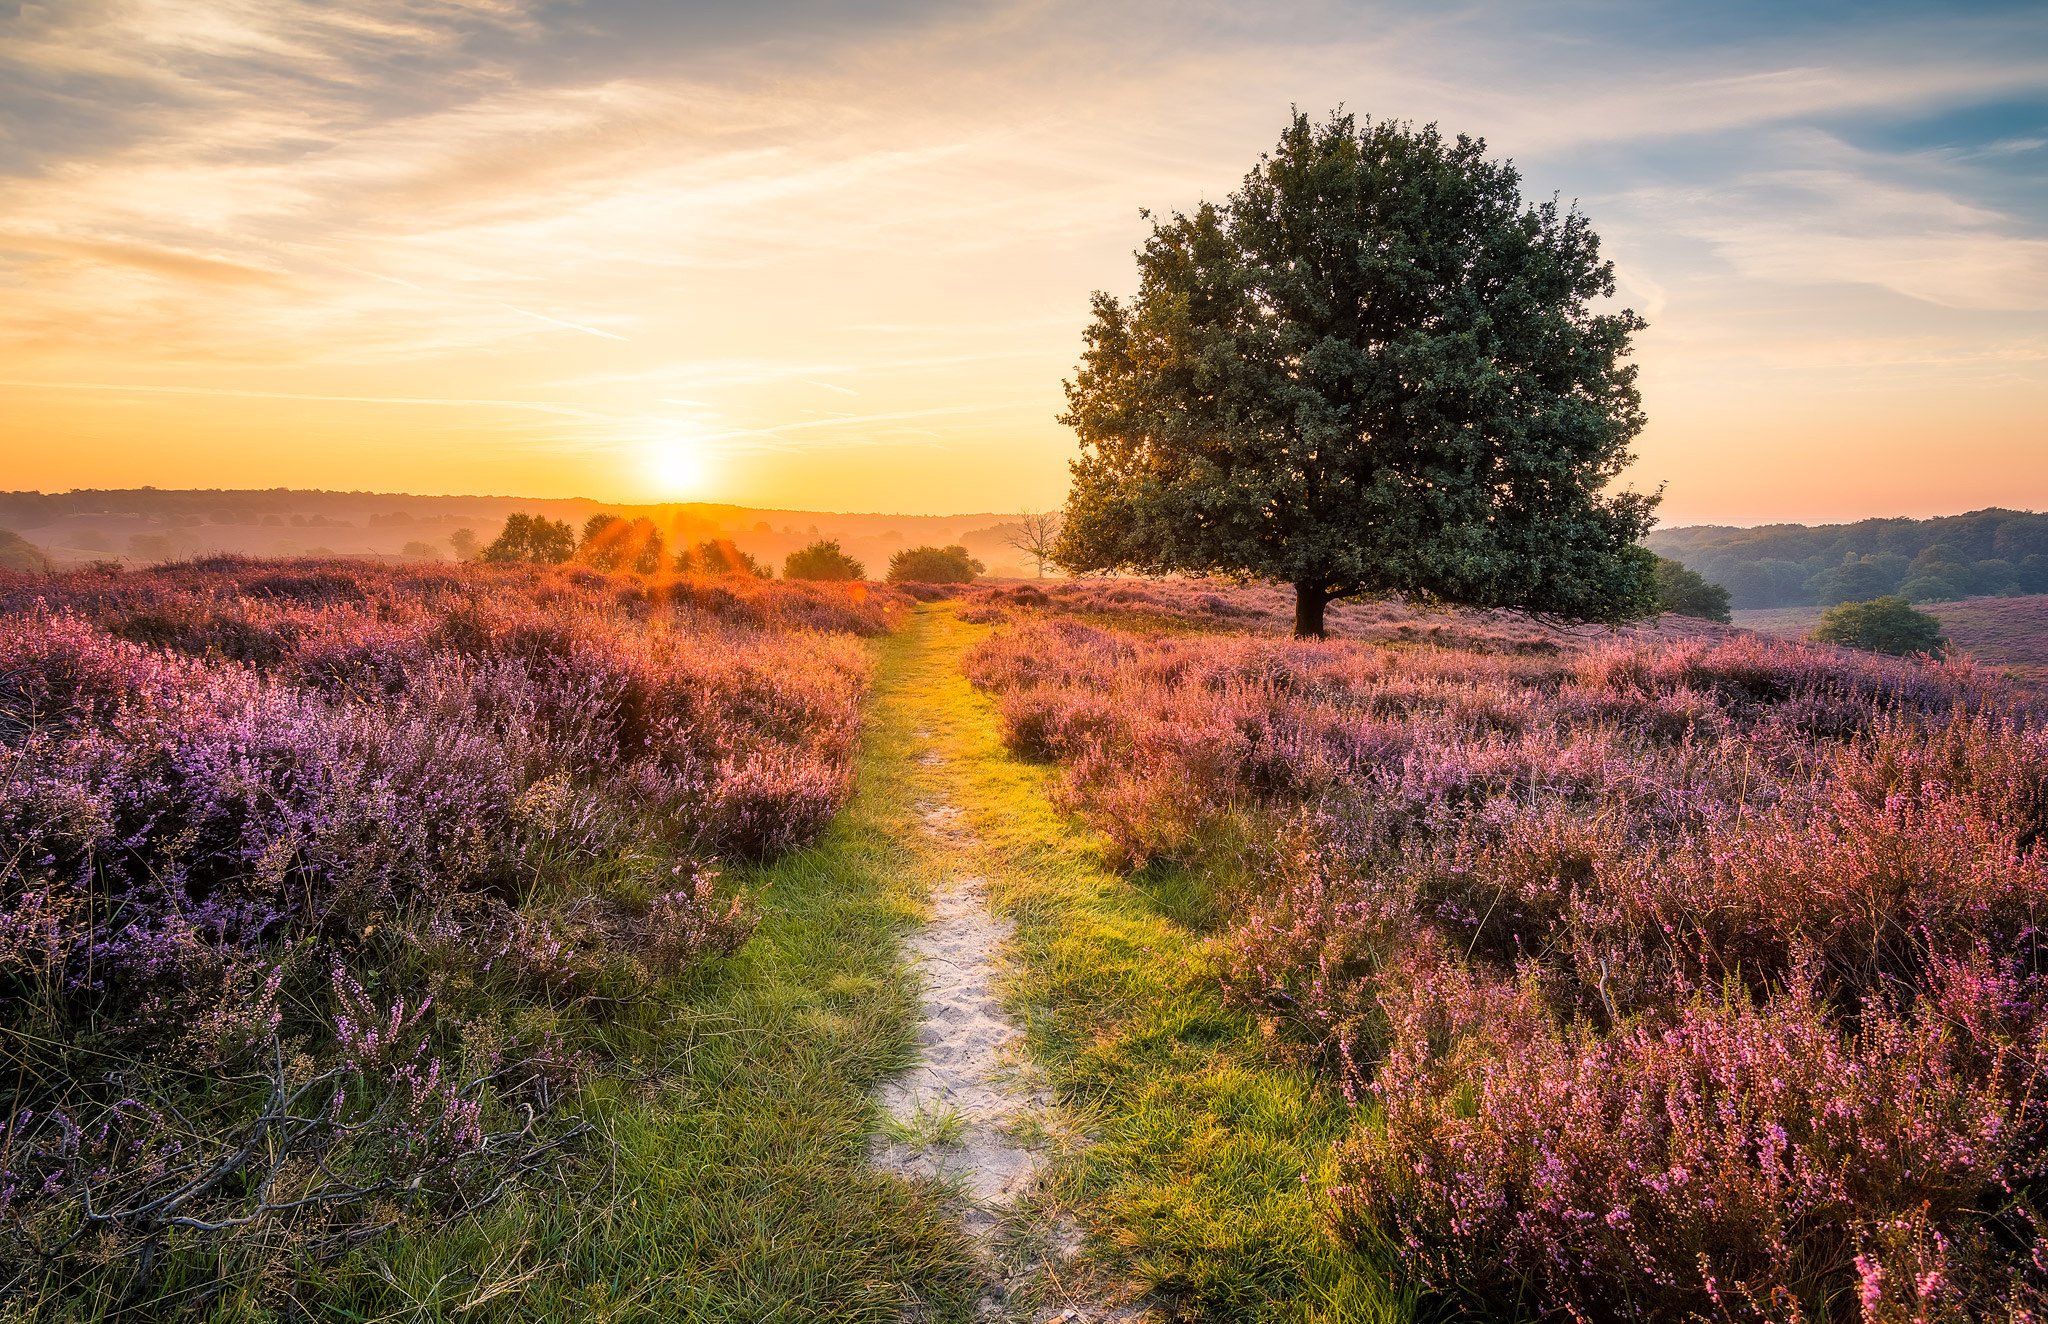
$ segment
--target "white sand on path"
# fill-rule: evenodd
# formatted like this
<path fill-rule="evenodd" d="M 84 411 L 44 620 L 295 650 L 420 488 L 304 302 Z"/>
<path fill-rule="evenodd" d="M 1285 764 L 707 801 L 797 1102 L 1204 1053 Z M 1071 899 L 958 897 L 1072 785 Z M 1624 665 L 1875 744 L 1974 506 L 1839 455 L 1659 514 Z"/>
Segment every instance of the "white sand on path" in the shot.
<path fill-rule="evenodd" d="M 905 1136 L 891 1142 L 876 1156 L 879 1165 L 902 1174 L 958 1183 L 969 1204 L 968 1229 L 983 1237 L 994 1231 L 998 1213 L 1028 1191 L 1041 1166 L 1041 1155 L 1015 1133 L 1050 1103 L 1048 1097 L 1017 1079 L 1022 1037 L 1003 1010 L 994 990 L 997 954 L 1011 936 L 1012 925 L 991 915 L 981 878 L 952 878 L 933 898 L 933 922 L 906 944 L 923 982 L 919 1064 L 883 1087 L 880 1101 Z M 958 1133 L 941 1143 L 919 1143 L 946 1119 L 953 1119 Z"/>
<path fill-rule="evenodd" d="M 901 1176 L 952 1184 L 963 1198 L 962 1220 L 989 1258 L 990 1278 L 978 1312 L 985 1318 L 1007 1318 L 1010 1290 L 1073 1258 L 1079 1240 L 1070 1230 L 1038 1257 L 1004 1270 L 994 1251 L 1006 1215 L 1030 1192 L 1044 1165 L 1043 1141 L 1054 1122 L 1050 1094 L 1031 1083 L 1020 1032 L 1008 1017 L 995 991 L 1003 952 L 1014 926 L 991 913 L 984 879 L 963 874 L 944 878 L 934 889 L 931 922 L 905 944 L 922 981 L 919 1063 L 882 1087 L 878 1098 L 892 1121 L 894 1134 L 879 1138 L 874 1157 L 877 1166 Z M 1070 1302 L 1037 1309 L 1031 1318 L 1051 1322 L 1137 1319 L 1142 1311 Z M 919 803 L 923 829 L 939 840 L 960 841 L 959 810 L 935 800 Z M 917 760 L 928 767 L 943 761 L 928 751 Z"/>

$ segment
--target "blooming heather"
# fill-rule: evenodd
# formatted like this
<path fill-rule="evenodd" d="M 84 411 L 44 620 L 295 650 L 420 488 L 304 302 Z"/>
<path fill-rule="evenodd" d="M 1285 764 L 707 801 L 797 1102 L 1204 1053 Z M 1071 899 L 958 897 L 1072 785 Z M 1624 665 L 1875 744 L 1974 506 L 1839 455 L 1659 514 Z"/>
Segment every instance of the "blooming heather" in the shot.
<path fill-rule="evenodd" d="M 1073 589 L 1082 620 L 1048 603 L 992 603 L 1020 621 L 969 654 L 969 675 L 995 697 L 1014 748 L 1061 764 L 1060 793 L 1133 862 L 1252 842 L 1255 879 L 1216 944 L 1226 993 L 1267 1021 L 1275 1049 L 1313 1066 L 1359 1106 L 1324 1201 L 1340 1238 L 1394 1247 L 1433 1286 L 1511 1313 L 1530 1309 L 1588 1319 L 2041 1319 L 2048 1252 L 2035 1212 L 2048 1188 L 2048 858 L 2048 729 L 2019 695 L 1968 665 L 1889 660 L 1713 629 L 1592 636 L 1454 614 L 1436 646 L 1360 619 L 1379 642 L 1302 644 L 1255 633 L 1195 633 L 1191 591 L 1133 585 L 1152 605 L 1131 615 L 1104 609 L 1117 585 Z"/>
<path fill-rule="evenodd" d="M 34 1048 L 7 1073 L 0 1215 L 10 1233 L 0 1283 L 90 1232 L 139 1249 L 139 1272 L 197 1223 L 228 1230 L 288 1208 L 293 1226 L 407 1194 L 465 1208 L 546 1149 L 520 1109 L 559 1098 L 578 1061 L 553 1030 L 598 991 L 613 997 L 743 943 L 752 925 L 741 899 L 718 890 L 712 863 L 778 852 L 812 837 L 846 798 L 867 656 L 853 636 L 887 629 L 897 598 L 858 586 L 609 577 L 582 568 L 406 567 L 226 559 L 135 574 L 0 579 L 0 1022 Z M 278 1164 L 262 1177 L 238 1135 L 298 1139 L 256 1147 Z M 190 1072 L 247 1085 L 193 1096 Z"/>

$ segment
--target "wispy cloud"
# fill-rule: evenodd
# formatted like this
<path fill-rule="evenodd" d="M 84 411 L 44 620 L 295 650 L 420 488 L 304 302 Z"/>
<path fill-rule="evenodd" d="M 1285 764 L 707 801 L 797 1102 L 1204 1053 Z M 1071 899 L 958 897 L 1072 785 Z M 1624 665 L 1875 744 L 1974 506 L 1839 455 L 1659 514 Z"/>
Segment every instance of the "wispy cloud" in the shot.
<path fill-rule="evenodd" d="M 1141 206 L 1172 208 L 1224 193 L 1273 137 L 1288 108 L 1337 105 L 1477 132 L 1519 160 L 1531 192 L 1581 198 L 1607 237 L 1624 296 L 1654 319 L 1643 355 L 1652 383 L 1733 370 L 1711 346 L 1741 341 L 1761 318 L 1791 328 L 1773 392 L 1877 362 L 1948 363 L 2017 409 L 2048 394 L 2028 347 L 2048 333 L 2048 209 L 2027 206 L 2024 179 L 2048 131 L 2022 114 L 1939 148 L 1854 144 L 1853 127 L 2036 98 L 2048 81 L 2048 25 L 2019 9 L 1958 15 L 1936 6 L 1792 14 L 1678 5 L 1363 4 L 1091 5 L 1074 0 L 669 5 L 643 0 L 79 0 L 0 20 L 0 358 L 16 386 L 304 405 L 411 404 L 449 419 L 474 410 L 478 484 L 516 448 L 580 455 L 634 447 L 683 427 L 728 446 L 821 451 L 888 437 L 1031 466 L 1033 502 L 1055 499 L 1072 442 L 1053 421 L 1092 289 L 1128 286 Z M 876 475 L 847 501 L 939 507 L 983 505 L 966 458 L 944 478 Z M 221 450 L 192 423 L 196 483 L 274 460 Z M 1693 461 L 1656 443 L 1665 416 L 1653 395 L 1649 458 L 1682 484 Z M 50 447 L 48 483 L 91 468 L 80 447 Z M 820 417 L 818 391 L 860 399 L 856 415 Z"/>

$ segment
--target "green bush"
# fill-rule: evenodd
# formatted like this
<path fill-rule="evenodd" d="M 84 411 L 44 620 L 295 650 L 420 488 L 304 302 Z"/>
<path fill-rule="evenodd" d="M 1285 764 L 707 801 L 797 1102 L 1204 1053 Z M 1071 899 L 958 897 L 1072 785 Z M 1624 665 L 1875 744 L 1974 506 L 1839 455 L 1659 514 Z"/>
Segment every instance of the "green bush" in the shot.
<path fill-rule="evenodd" d="M 1812 636 L 1816 641 L 1900 656 L 1919 653 L 1938 654 L 1947 646 L 1937 618 L 1915 609 L 1905 598 L 1893 595 L 1859 603 L 1846 603 L 1826 610 Z"/>
<path fill-rule="evenodd" d="M 1658 611 L 1726 623 L 1731 622 L 1729 589 L 1708 581 L 1697 572 L 1674 560 L 1658 557 L 1654 572 Z"/>
<path fill-rule="evenodd" d="M 785 578 L 795 580 L 832 581 L 852 581 L 866 578 L 864 565 L 844 552 L 837 540 L 820 540 L 791 553 L 785 558 L 784 571 Z"/>
<path fill-rule="evenodd" d="M 960 544 L 945 547 L 923 546 L 901 550 L 892 556 L 887 574 L 888 581 L 894 583 L 956 584 L 970 582 L 985 570 L 985 566 Z"/>
<path fill-rule="evenodd" d="M 0 569 L 30 572 L 40 572 L 50 569 L 49 562 L 39 548 L 13 531 L 0 528 Z"/>

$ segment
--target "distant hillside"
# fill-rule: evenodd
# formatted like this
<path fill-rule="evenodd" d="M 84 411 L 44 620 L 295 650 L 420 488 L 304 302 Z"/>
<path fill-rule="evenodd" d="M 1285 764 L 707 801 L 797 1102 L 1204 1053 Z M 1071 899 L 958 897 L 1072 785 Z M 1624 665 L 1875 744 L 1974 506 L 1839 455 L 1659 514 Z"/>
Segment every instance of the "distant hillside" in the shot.
<path fill-rule="evenodd" d="M 1923 609 L 1940 619 L 1952 645 L 1984 664 L 2008 670 L 2034 684 L 2048 684 L 2048 594 L 2013 597 L 1983 597 L 1924 604 Z M 1742 611 L 1735 614 L 1735 625 L 1780 637 L 1804 638 L 1819 620 L 1821 607 L 1801 607 Z"/>
<path fill-rule="evenodd" d="M 1004 542 L 1016 516 L 992 513 L 933 516 L 792 511 L 706 503 L 631 505 L 590 500 L 291 490 L 176 490 L 145 488 L 54 493 L 0 491 L 0 527 L 22 533 L 61 567 L 104 557 L 146 563 L 222 551 L 256 555 L 335 554 L 385 556 L 450 555 L 450 535 L 466 527 L 487 543 L 513 511 L 536 513 L 577 525 L 599 510 L 651 518 L 680 542 L 729 537 L 743 550 L 779 568 L 786 553 L 820 538 L 836 539 L 878 578 L 895 550 L 926 543 L 963 543 L 996 574 L 1026 574 L 1025 559 Z"/>
<path fill-rule="evenodd" d="M 1831 605 L 1898 592 L 1915 601 L 1953 601 L 1977 596 L 2048 593 L 2048 514 L 1995 508 L 1926 520 L 1874 519 L 1839 525 L 1692 526 L 1654 531 L 1645 541 L 1656 552 L 1679 561 L 1730 590 L 1736 609 Z"/>

